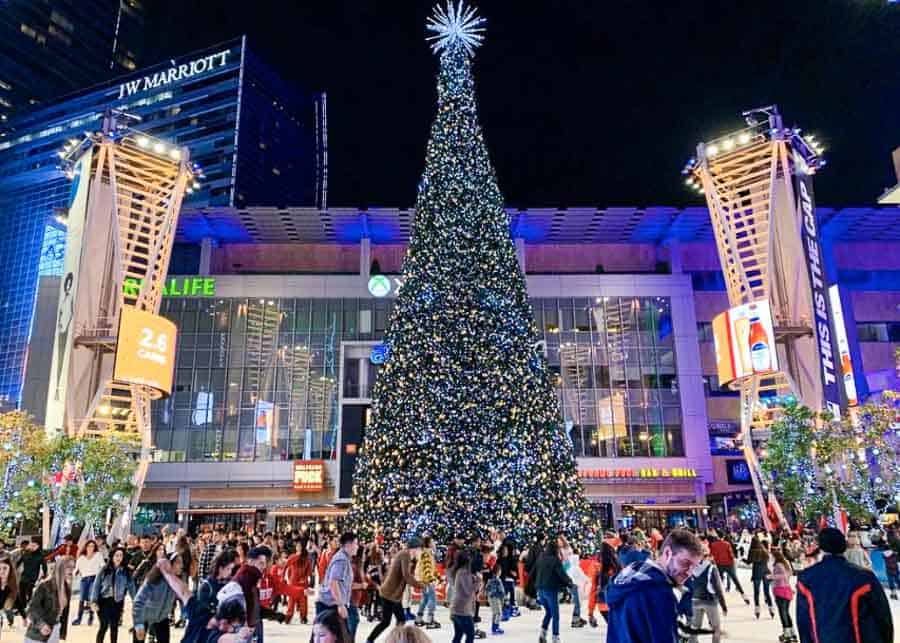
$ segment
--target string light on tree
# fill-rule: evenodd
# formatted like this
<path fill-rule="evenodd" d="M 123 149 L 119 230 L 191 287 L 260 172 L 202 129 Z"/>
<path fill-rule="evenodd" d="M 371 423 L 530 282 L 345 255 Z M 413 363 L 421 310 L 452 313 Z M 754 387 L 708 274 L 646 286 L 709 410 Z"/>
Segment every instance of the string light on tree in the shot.
<path fill-rule="evenodd" d="M 592 538 L 593 523 L 577 474 L 572 446 L 564 432 L 558 400 L 538 342 L 538 334 L 509 230 L 502 197 L 478 120 L 471 58 L 483 40 L 484 20 L 462 3 L 436 8 L 427 24 L 432 50 L 441 57 L 437 83 L 437 112 L 427 146 L 425 168 L 418 189 L 415 220 L 403 269 L 403 278 L 384 342 L 389 353 L 374 387 L 372 415 L 357 465 L 348 523 L 370 536 L 377 526 L 390 536 L 429 532 L 440 540 L 496 526 L 523 542 L 539 531 L 565 533 L 581 544 Z M 467 287 L 459 287 L 462 274 Z"/>

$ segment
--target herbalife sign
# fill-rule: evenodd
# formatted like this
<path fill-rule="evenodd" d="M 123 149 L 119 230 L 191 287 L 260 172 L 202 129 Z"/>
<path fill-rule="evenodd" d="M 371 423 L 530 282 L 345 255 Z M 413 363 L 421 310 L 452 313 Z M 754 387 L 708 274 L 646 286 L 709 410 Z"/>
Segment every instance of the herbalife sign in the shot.
<path fill-rule="evenodd" d="M 169 278 L 163 283 L 162 294 L 165 297 L 215 297 L 215 279 L 211 277 L 180 277 L 178 278 Z M 142 286 L 142 280 L 131 278 L 125 278 L 123 286 L 125 296 L 138 297 Z"/>
<path fill-rule="evenodd" d="M 144 91 L 163 86 L 225 66 L 229 50 L 223 51 L 193 60 L 187 63 L 172 66 L 167 69 L 159 71 L 151 75 L 121 83 L 118 98 L 122 99 Z"/>

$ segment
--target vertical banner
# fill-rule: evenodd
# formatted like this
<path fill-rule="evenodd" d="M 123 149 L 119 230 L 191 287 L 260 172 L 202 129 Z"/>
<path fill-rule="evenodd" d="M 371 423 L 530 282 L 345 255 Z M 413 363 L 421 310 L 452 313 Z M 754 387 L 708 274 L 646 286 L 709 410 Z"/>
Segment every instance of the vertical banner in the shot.
<path fill-rule="evenodd" d="M 87 150 L 75 166 L 69 201 L 65 251 L 52 358 L 45 419 L 45 427 L 51 434 L 64 431 L 65 414 L 69 368 L 74 338 L 75 307 L 81 261 L 84 229 L 86 222 L 89 188 L 90 187 L 92 150 Z"/>
<path fill-rule="evenodd" d="M 832 308 L 828 293 L 828 285 L 823 263 L 823 254 L 818 235 L 818 224 L 816 215 L 812 179 L 804 160 L 798 154 L 794 154 L 794 183 L 797 200 L 797 210 L 800 216 L 801 242 L 805 252 L 805 261 L 810 281 L 814 316 L 813 324 L 819 358 L 820 371 L 825 409 L 838 418 L 844 405 L 839 374 L 838 353 L 833 331 L 834 325 Z"/>

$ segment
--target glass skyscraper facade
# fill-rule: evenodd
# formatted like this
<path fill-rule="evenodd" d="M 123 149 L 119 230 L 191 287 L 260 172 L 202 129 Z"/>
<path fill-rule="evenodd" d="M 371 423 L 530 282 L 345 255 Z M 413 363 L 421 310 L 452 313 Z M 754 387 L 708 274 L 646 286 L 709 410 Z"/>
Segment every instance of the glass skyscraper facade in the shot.
<path fill-rule="evenodd" d="M 133 71 L 142 63 L 145 10 L 143 0 L 40 0 L 6 0 L 0 12 L 0 132 L 5 131 L 7 122 L 13 115 L 32 110 L 34 106 L 75 90 L 90 86 L 108 78 Z"/>
<path fill-rule="evenodd" d="M 174 395 L 152 405 L 156 462 L 262 461 L 336 458 L 340 400 L 370 398 L 376 365 L 369 359 L 347 354 L 341 363 L 342 345 L 382 341 L 393 300 L 371 298 L 165 298 L 160 312 L 179 327 Z M 578 457 L 672 457 L 684 455 L 681 412 L 669 297 L 606 297 L 598 298 L 532 298 L 536 322 L 555 380 L 566 426 Z M 370 372 L 360 379 L 360 364 Z"/>
<path fill-rule="evenodd" d="M 158 138 L 188 147 L 202 174 L 201 185 L 185 196 L 185 204 L 195 207 L 297 204 L 320 205 L 324 202 L 325 126 L 324 95 L 303 94 L 285 83 L 248 50 L 243 37 L 124 76 L 65 97 L 52 104 L 9 120 L 8 134 L 0 140 L 0 208 L 5 224 L 0 232 L 0 254 L 6 267 L 0 278 L 0 407 L 15 405 L 20 397 L 38 275 L 59 274 L 64 250 L 64 231 L 54 219 L 58 210 L 68 207 L 70 183 L 58 167 L 58 153 L 67 141 L 99 129 L 104 113 L 112 108 L 140 118 L 132 126 Z"/>

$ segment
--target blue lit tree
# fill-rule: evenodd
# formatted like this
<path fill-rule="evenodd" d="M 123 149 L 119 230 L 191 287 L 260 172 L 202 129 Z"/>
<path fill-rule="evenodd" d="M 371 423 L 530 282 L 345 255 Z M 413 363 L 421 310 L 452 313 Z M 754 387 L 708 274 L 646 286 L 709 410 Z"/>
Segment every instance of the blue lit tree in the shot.
<path fill-rule="evenodd" d="M 523 540 L 539 531 L 565 533 L 580 543 L 592 538 L 592 519 L 578 478 L 572 446 L 563 429 L 560 408 L 542 352 L 537 349 L 538 334 L 509 231 L 508 218 L 477 117 L 472 57 L 483 36 L 482 21 L 471 8 L 449 6 L 437 9 L 429 22 L 433 51 L 440 54 L 437 113 L 427 147 L 426 162 L 417 197 L 415 222 L 403 270 L 403 281 L 385 339 L 390 354 L 375 384 L 373 414 L 356 469 L 349 523 L 366 535 L 379 528 L 390 534 L 430 533 L 441 539 L 494 526 Z"/>

